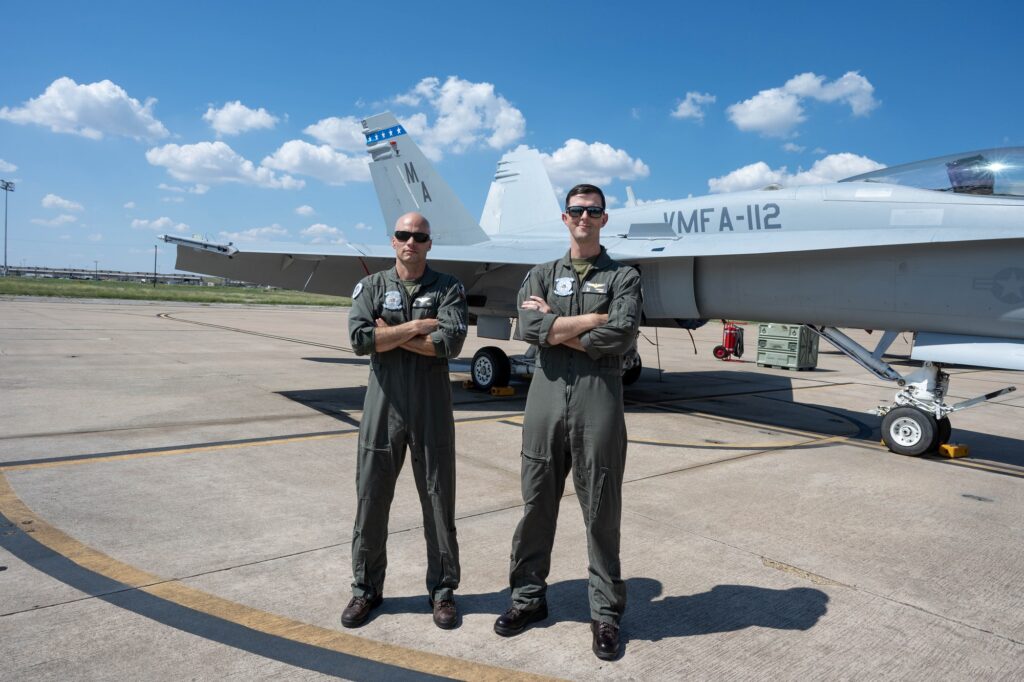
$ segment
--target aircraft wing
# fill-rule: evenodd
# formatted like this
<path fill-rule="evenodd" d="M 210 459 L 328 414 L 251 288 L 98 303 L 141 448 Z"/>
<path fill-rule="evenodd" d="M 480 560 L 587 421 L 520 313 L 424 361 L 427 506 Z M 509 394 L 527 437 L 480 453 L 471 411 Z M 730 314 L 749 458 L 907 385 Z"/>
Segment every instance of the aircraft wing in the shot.
<path fill-rule="evenodd" d="M 229 244 L 164 235 L 160 238 L 177 247 L 176 268 L 268 286 L 331 295 L 348 296 L 358 281 L 367 275 L 392 267 L 396 254 L 389 245 L 340 245 L 320 248 L 308 245 L 263 245 L 242 249 Z M 522 280 L 533 265 L 560 257 L 566 248 L 562 241 L 525 241 L 520 242 L 486 243 L 473 246 L 433 246 L 428 262 L 434 269 L 454 275 L 465 284 L 468 296 L 481 295 L 493 301 L 500 298 L 503 302 L 498 309 L 510 316 L 515 314 L 514 299 Z"/>

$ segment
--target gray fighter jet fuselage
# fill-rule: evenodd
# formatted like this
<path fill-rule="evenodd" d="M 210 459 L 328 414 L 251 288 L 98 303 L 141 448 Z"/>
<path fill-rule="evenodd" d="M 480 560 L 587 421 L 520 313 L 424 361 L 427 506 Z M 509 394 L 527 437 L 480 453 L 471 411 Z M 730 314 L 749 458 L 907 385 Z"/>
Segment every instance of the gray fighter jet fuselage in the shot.
<path fill-rule="evenodd" d="M 759 190 L 613 208 L 601 239 L 612 258 L 638 267 L 644 285 L 644 325 L 689 327 L 705 319 L 744 319 L 808 325 L 874 374 L 901 386 L 893 405 L 879 407 L 886 443 L 895 450 L 918 455 L 948 439 L 948 414 L 969 405 L 945 405 L 948 376 L 940 370 L 943 362 L 1024 370 L 1024 147 L 961 154 L 885 169 L 832 184 Z M 506 154 L 499 163 L 480 221 L 475 221 L 391 113 L 364 120 L 372 176 L 387 226 L 407 211 L 420 211 L 432 222 L 431 263 L 463 280 L 480 337 L 510 339 L 518 287 L 531 266 L 561 257 L 568 247 L 560 208 L 537 151 L 521 149 Z M 329 252 L 304 245 L 279 245 L 257 250 L 167 236 L 165 240 L 178 245 L 178 269 L 295 289 L 345 296 L 365 274 L 389 267 L 395 258 L 389 245 L 342 245 Z M 912 357 L 924 361 L 923 369 L 905 378 L 881 359 L 886 347 L 900 331 L 916 332 Z M 490 347 L 490 355 L 474 359 L 474 380 L 479 358 L 484 379 L 506 381 L 510 370 L 529 374 L 533 363 L 513 363 Z M 873 352 L 855 345 L 838 327 L 888 330 Z"/>

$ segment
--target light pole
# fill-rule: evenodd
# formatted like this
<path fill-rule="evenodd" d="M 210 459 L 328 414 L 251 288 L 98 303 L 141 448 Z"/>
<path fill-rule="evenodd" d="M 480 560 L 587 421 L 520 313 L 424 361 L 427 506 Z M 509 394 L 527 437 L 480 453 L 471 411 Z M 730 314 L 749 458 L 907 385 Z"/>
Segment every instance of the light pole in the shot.
<path fill-rule="evenodd" d="M 6 180 L 0 180 L 0 187 L 4 192 L 5 203 L 4 220 L 4 260 L 3 275 L 5 278 L 8 274 L 7 257 L 7 233 L 8 193 L 14 191 L 15 187 L 14 183 Z"/>
<path fill-rule="evenodd" d="M 98 260 L 94 260 L 95 270 L 95 278 L 98 282 L 99 279 L 98 272 Z"/>

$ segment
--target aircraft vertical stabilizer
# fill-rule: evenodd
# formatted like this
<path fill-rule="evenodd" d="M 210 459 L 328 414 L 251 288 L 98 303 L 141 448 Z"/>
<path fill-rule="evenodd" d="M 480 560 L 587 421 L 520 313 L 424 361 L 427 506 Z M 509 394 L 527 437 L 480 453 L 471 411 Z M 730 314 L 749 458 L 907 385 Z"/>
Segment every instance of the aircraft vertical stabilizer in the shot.
<path fill-rule="evenodd" d="M 384 218 L 386 230 L 390 232 L 398 218 L 406 212 L 415 211 L 422 213 L 430 222 L 433 241 L 440 245 L 467 245 L 488 241 L 488 236 L 474 220 L 459 199 L 408 135 L 391 112 L 370 116 L 361 123 L 372 160 L 369 166 Z"/>
<path fill-rule="evenodd" d="M 507 235 L 532 231 L 540 225 L 550 224 L 556 220 L 561 210 L 539 152 L 524 147 L 505 154 L 499 162 L 487 197 L 480 224 L 488 235 Z"/>

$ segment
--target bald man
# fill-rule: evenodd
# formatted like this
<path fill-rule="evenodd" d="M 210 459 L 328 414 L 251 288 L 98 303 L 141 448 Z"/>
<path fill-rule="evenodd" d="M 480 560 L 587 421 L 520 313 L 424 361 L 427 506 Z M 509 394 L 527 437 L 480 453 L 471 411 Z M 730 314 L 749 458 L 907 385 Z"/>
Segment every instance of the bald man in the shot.
<path fill-rule="evenodd" d="M 458 356 L 466 335 L 467 306 L 464 288 L 457 278 L 431 270 L 426 262 L 431 243 L 429 221 L 419 213 L 407 213 L 398 219 L 390 242 L 396 254 L 395 266 L 367 277 L 355 286 L 349 321 L 350 342 L 356 355 L 371 355 L 370 372 L 359 436 L 356 479 L 358 502 L 352 541 L 352 597 L 341 618 L 345 627 L 360 627 L 381 602 L 387 562 L 388 516 L 397 478 L 409 448 L 412 454 L 412 467 L 422 509 L 427 555 L 426 585 L 435 625 L 446 630 L 458 626 L 458 616 L 453 593 L 459 584 L 460 566 L 455 524 L 455 465 L 454 432 L 448 358 Z"/>

